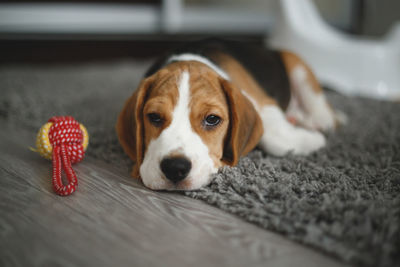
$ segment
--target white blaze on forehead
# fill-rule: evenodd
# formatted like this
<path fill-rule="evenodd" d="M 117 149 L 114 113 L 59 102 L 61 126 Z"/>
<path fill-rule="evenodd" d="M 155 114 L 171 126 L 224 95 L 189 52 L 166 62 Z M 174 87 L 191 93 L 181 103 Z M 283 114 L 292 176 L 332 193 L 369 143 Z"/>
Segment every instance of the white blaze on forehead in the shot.
<path fill-rule="evenodd" d="M 153 189 L 176 189 L 174 185 L 164 177 L 160 168 L 160 161 L 172 153 L 177 153 L 188 158 L 192 164 L 192 168 L 186 180 L 190 181 L 191 187 L 186 189 L 195 189 L 207 184 L 210 180 L 210 174 L 217 171 L 209 154 L 208 148 L 203 142 L 199 135 L 193 131 L 190 119 L 190 77 L 188 72 L 184 71 L 181 76 L 178 88 L 179 94 L 178 100 L 172 114 L 172 122 L 160 135 L 157 139 L 151 141 L 145 155 L 144 160 L 140 168 L 140 174 L 145 185 Z"/>
<path fill-rule="evenodd" d="M 171 128 L 175 130 L 186 131 L 191 131 L 191 126 L 189 117 L 190 113 L 190 109 L 189 107 L 190 101 L 189 74 L 186 70 L 182 74 L 179 86 L 179 96 L 178 101 L 173 113 L 173 119 L 169 129 L 171 132 Z"/>

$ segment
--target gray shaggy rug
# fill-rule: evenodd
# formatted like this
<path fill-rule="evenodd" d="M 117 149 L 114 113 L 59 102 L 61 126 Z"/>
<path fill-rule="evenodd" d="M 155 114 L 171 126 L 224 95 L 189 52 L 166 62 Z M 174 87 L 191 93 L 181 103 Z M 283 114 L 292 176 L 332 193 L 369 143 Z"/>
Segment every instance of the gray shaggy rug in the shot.
<path fill-rule="evenodd" d="M 273 230 L 301 243 L 315 247 L 344 261 L 361 266 L 400 266 L 400 104 L 367 99 L 345 97 L 331 92 L 327 95 L 335 107 L 345 112 L 349 117 L 349 124 L 328 137 L 328 146 L 309 156 L 297 156 L 289 155 L 283 158 L 270 157 L 257 149 L 242 159 L 237 167 L 222 169 L 209 186 L 197 191 L 184 193 L 188 196 L 199 199 L 241 217 L 266 229 Z M 74 65 L 14 65 L 0 66 L 0 120 L 12 127 L 32 132 L 32 144 L 39 127 L 52 116 L 68 114 L 74 116 L 88 127 L 91 137 L 88 156 L 110 162 L 128 171 L 130 162 L 118 144 L 114 130 L 114 123 L 124 101 L 136 86 L 150 62 L 109 62 Z"/>

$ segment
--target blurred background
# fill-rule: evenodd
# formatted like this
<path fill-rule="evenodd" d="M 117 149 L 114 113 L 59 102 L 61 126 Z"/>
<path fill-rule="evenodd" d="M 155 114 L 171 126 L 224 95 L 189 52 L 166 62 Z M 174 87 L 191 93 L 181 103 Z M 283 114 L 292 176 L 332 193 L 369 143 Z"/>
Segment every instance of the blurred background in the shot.
<path fill-rule="evenodd" d="M 9 62 L 93 60 L 108 58 L 143 57 L 151 56 L 162 52 L 179 42 L 196 39 L 206 36 L 215 36 L 236 38 L 262 43 L 271 32 L 276 22 L 279 9 L 279 0 L 166 0 L 68 1 L 64 0 L 40 1 L 23 1 L 15 0 L 0 2 L 0 62 Z M 400 20 L 400 0 L 313 0 L 322 16 L 331 25 L 349 34 L 378 38 L 385 34 L 396 20 Z"/>

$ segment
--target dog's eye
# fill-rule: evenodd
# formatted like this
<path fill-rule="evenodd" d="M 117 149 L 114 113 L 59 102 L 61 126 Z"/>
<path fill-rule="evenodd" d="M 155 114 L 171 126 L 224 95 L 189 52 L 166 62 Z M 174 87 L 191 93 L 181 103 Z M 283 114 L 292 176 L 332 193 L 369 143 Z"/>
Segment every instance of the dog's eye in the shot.
<path fill-rule="evenodd" d="M 215 115 L 209 115 L 204 119 L 203 124 L 204 122 L 204 126 L 208 127 L 212 127 L 216 126 L 221 122 L 221 118 Z"/>
<path fill-rule="evenodd" d="M 150 122 L 154 125 L 158 127 L 162 125 L 163 124 L 163 120 L 161 116 L 159 115 L 161 114 L 155 113 L 150 113 L 148 114 L 147 115 L 147 116 Z"/>

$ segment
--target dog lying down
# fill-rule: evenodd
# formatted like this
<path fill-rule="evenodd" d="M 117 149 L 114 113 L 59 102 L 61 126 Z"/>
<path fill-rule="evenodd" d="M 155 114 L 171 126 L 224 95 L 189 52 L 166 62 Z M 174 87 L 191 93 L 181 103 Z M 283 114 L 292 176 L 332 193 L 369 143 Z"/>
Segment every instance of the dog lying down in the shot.
<path fill-rule="evenodd" d="M 193 190 L 208 184 L 221 166 L 236 166 L 240 157 L 247 154 L 257 145 L 271 155 L 280 156 L 290 153 L 306 155 L 323 147 L 327 141 L 321 132 L 333 130 L 339 121 L 334 111 L 327 102 L 322 90 L 310 68 L 296 55 L 287 51 L 275 51 L 264 48 L 231 41 L 208 40 L 189 44 L 158 60 L 148 71 L 138 88 L 126 102 L 119 116 L 116 127 L 119 140 L 124 150 L 135 163 L 131 176 L 141 178 L 146 187 L 156 190 Z"/>

